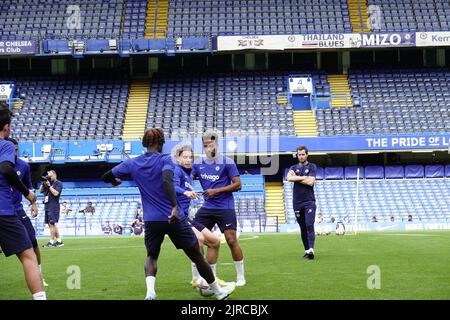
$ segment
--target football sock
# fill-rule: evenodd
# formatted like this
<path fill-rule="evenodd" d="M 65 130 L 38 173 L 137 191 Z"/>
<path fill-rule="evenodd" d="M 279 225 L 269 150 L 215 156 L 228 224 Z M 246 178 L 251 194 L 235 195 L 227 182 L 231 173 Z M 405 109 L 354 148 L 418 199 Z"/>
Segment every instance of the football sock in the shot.
<path fill-rule="evenodd" d="M 34 294 L 33 295 L 33 300 L 48 300 L 46 299 L 46 295 L 45 291 L 40 291 L 42 292 L 38 292 Z"/>
<path fill-rule="evenodd" d="M 210 266 L 214 275 L 215 279 L 216 277 L 216 268 L 217 264 L 210 264 Z"/>
<path fill-rule="evenodd" d="M 198 280 L 200 277 L 200 275 L 197 268 L 195 263 L 191 263 L 192 275 L 192 279 L 194 280 Z"/>
<path fill-rule="evenodd" d="M 237 279 L 243 279 L 245 278 L 244 273 L 244 261 L 242 260 L 240 261 L 234 261 L 235 266 L 237 275 Z"/>
<path fill-rule="evenodd" d="M 148 276 L 146 277 L 147 293 L 147 297 L 156 295 L 155 294 L 155 277 L 153 276 Z"/>

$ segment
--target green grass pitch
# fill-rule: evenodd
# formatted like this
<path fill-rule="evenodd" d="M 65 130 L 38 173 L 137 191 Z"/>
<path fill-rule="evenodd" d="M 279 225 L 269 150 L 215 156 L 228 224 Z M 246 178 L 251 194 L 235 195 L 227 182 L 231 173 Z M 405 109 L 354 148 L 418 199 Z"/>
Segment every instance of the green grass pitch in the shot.
<path fill-rule="evenodd" d="M 340 236 L 333 235 L 316 237 L 316 259 L 312 261 L 300 259 L 303 254 L 298 234 L 242 234 L 240 238 L 244 256 L 247 285 L 236 290 L 229 300 L 240 300 L 277 299 L 281 300 L 326 299 L 450 299 L 450 233 L 446 231 L 418 231 L 414 232 L 385 232 Z M 145 249 L 142 237 L 107 237 L 101 238 L 65 238 L 65 248 L 41 248 L 44 276 L 49 285 L 46 296 L 50 299 L 87 299 L 91 300 L 114 299 L 134 299 L 143 300 L 146 291 L 143 268 Z M 159 270 L 156 284 L 157 298 L 162 300 L 171 299 L 181 300 L 204 299 L 189 284 L 191 278 L 190 263 L 181 251 L 177 251 L 170 240 L 165 238 L 159 262 Z M 16 257 L 6 258 L 0 255 L 0 299 L 30 299 L 19 261 Z M 227 244 L 222 244 L 218 266 L 218 276 L 227 281 L 235 281 L 235 271 Z M 68 266 L 79 266 L 81 273 L 81 288 L 73 290 L 67 289 L 67 281 L 70 276 L 67 272 Z M 372 273 L 367 273 L 369 266 L 378 266 L 380 271 L 380 289 L 368 289 L 367 282 Z M 40 239 L 40 245 L 44 244 L 45 239 Z"/>

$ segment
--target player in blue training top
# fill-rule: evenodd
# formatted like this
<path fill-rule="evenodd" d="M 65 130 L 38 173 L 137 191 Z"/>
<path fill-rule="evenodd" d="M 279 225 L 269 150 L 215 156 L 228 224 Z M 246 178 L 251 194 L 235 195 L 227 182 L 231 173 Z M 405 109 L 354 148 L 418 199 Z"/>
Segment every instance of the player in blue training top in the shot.
<path fill-rule="evenodd" d="M 211 231 L 216 223 L 220 230 L 224 234 L 232 255 L 236 269 L 237 277 L 236 286 L 244 286 L 246 282 L 245 280 L 243 254 L 236 236 L 237 222 L 233 193 L 241 189 L 241 182 L 239 173 L 235 163 L 232 159 L 220 155 L 218 151 L 218 133 L 213 130 L 207 130 L 202 138 L 203 145 L 206 155 L 195 161 L 193 166 L 192 173 L 193 177 L 199 179 L 204 192 L 203 194 L 205 201 L 203 205 L 196 214 L 194 221 L 203 225 Z M 206 254 L 217 259 L 218 251 L 211 248 L 207 250 L 212 252 Z M 212 269 L 215 270 L 215 264 Z"/>
<path fill-rule="evenodd" d="M 193 189 L 191 175 L 194 154 L 190 143 L 186 143 L 184 144 L 179 144 L 174 148 L 173 155 L 177 161 L 174 174 L 174 182 L 180 208 L 184 212 L 187 217 L 189 217 L 189 208 L 192 199 L 199 199 L 199 194 Z M 204 226 L 190 219 L 188 220 L 192 224 L 192 228 L 198 240 L 200 248 L 203 253 L 203 244 L 216 251 L 220 248 L 220 240 L 217 236 Z M 192 279 L 191 283 L 193 287 L 202 286 L 204 285 L 205 281 L 199 274 L 197 269 L 194 263 L 192 263 Z M 216 265 L 217 261 L 217 255 L 209 256 L 207 255 L 206 259 L 210 265 Z M 216 279 L 221 286 L 227 286 L 226 282 L 216 277 Z"/>
<path fill-rule="evenodd" d="M 36 236 L 35 230 L 30 219 L 27 215 L 23 207 L 22 200 L 22 193 L 15 188 L 13 191 L 13 201 L 16 213 L 26 229 L 33 247 L 33 249 L 36 255 L 44 286 L 48 286 L 44 279 L 42 275 L 41 260 L 41 256 L 37 241 Z M 31 181 L 31 177 L 30 168 L 29 164 L 18 157 L 18 143 L 15 139 L 9 138 L 7 139 L 14 144 L 15 152 L 15 165 L 14 169 L 17 174 L 19 178 L 28 189 L 34 191 L 34 188 Z M 38 215 L 38 211 L 36 203 L 31 204 L 31 213 L 34 218 Z"/>
<path fill-rule="evenodd" d="M 299 162 L 299 164 L 292 166 L 289 171 L 287 177 L 287 181 L 294 182 L 293 195 L 293 207 L 296 218 L 301 230 L 301 236 L 305 251 L 303 258 L 312 260 L 314 257 L 314 248 L 315 234 L 314 225 L 316 213 L 316 205 L 315 201 L 314 188 L 316 173 L 316 165 L 307 161 L 308 155 L 308 149 L 304 146 L 297 147 L 297 155 Z"/>
<path fill-rule="evenodd" d="M 124 177 L 130 177 L 135 181 L 140 191 L 144 214 L 145 236 L 145 243 L 147 251 L 147 257 L 145 263 L 145 269 L 147 289 L 146 300 L 154 300 L 156 296 L 155 289 L 155 279 L 157 271 L 157 263 L 162 243 L 166 234 L 178 249 L 182 249 L 196 266 L 200 274 L 209 284 L 217 299 L 222 300 L 227 298 L 234 290 L 234 284 L 223 288 L 218 284 L 211 269 L 200 251 L 197 240 L 184 212 L 179 210 L 179 206 L 175 192 L 173 175 L 175 167 L 174 163 L 170 155 L 161 154 L 164 142 L 164 132 L 160 129 L 153 128 L 145 131 L 142 144 L 147 149 L 147 153 L 132 159 L 128 159 L 106 173 L 102 178 L 104 182 L 118 185 Z"/>
<path fill-rule="evenodd" d="M 12 142 L 4 140 L 10 136 L 12 111 L 2 102 L 0 105 L 0 245 L 6 257 L 16 254 L 23 266 L 26 281 L 29 289 L 35 300 L 46 300 L 46 295 L 43 286 L 36 256 L 34 252 L 27 232 L 23 224 L 19 221 L 19 217 L 16 214 L 12 197 L 12 188 L 18 189 L 26 198 L 32 204 L 36 202 L 36 195 L 31 191 L 22 183 L 14 170 L 15 160 L 14 146 Z"/>

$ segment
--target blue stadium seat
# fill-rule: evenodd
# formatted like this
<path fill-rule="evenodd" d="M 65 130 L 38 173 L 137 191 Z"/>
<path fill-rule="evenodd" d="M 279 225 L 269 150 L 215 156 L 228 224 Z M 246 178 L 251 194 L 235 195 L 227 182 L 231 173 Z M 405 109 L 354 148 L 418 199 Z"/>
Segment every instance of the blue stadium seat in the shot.
<path fill-rule="evenodd" d="M 323 167 L 317 167 L 316 174 L 316 180 L 323 180 L 324 178 L 324 171 Z"/>
<path fill-rule="evenodd" d="M 343 167 L 336 166 L 334 167 L 325 167 L 324 172 L 324 176 L 325 180 L 337 180 L 344 179 L 344 171 Z"/>
<path fill-rule="evenodd" d="M 402 179 L 405 177 L 404 168 L 403 166 L 399 165 L 395 165 L 391 166 L 386 166 L 385 169 L 385 175 L 386 179 Z"/>
<path fill-rule="evenodd" d="M 366 166 L 365 169 L 365 178 L 368 179 L 383 179 L 384 177 L 384 168 L 381 166 Z"/>
<path fill-rule="evenodd" d="M 449 164 L 445 166 L 445 177 L 450 177 L 450 164 Z"/>
<path fill-rule="evenodd" d="M 405 168 L 405 178 L 423 178 L 424 176 L 424 166 L 420 165 L 406 165 Z"/>
<path fill-rule="evenodd" d="M 364 167 L 362 166 L 348 166 L 346 167 L 345 168 L 345 179 L 357 179 L 357 172 L 358 168 L 360 169 L 360 173 L 359 178 L 362 179 L 364 178 Z"/>
<path fill-rule="evenodd" d="M 425 177 L 428 178 L 440 178 L 444 177 L 445 174 L 444 169 L 444 165 L 426 165 L 425 168 Z"/>

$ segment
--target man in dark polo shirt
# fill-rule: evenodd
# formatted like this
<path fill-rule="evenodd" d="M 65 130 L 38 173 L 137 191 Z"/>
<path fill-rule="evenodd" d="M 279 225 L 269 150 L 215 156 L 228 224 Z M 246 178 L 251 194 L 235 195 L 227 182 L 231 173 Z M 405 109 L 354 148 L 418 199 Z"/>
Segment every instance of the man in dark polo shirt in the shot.
<path fill-rule="evenodd" d="M 300 163 L 291 167 L 286 180 L 294 183 L 293 194 L 293 207 L 296 218 L 301 230 L 301 236 L 305 251 L 303 258 L 312 260 L 314 257 L 314 249 L 315 233 L 314 226 L 316 211 L 316 207 L 314 191 L 314 186 L 316 174 L 316 165 L 307 161 L 308 155 L 308 149 L 304 146 L 297 147 L 297 157 Z"/>

